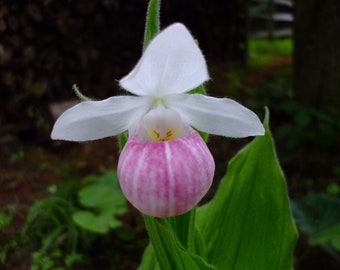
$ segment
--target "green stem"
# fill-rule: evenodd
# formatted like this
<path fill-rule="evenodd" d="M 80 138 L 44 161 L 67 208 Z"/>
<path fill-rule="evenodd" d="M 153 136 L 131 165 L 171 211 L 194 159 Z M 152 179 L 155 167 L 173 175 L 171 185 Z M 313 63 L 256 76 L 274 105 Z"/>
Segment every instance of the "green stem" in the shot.
<path fill-rule="evenodd" d="M 87 97 L 83 94 L 81 92 L 75 83 L 74 85 L 73 83 L 72 89 L 73 87 L 73 90 L 77 96 L 77 97 L 83 101 L 91 101 L 91 99 Z"/>
<path fill-rule="evenodd" d="M 159 17 L 160 5 L 160 1 L 162 0 L 150 0 L 147 11 L 147 18 L 145 28 L 144 39 L 144 43 L 143 50 L 145 50 L 148 45 L 156 34 L 159 32 L 160 28 L 160 21 Z"/>
<path fill-rule="evenodd" d="M 174 217 L 172 217 L 168 219 L 177 237 L 183 246 L 184 247 L 189 251 L 190 251 L 194 252 L 195 244 L 194 245 L 195 237 L 195 225 L 196 211 L 196 207 L 190 211 L 182 215 Z"/>
<path fill-rule="evenodd" d="M 187 248 L 189 252 L 193 252 L 194 254 L 195 248 L 195 227 L 196 211 L 196 207 L 195 207 L 188 213 L 190 213 L 190 217 L 188 229 L 188 240 Z"/>
<path fill-rule="evenodd" d="M 161 240 L 160 233 L 157 228 L 156 221 L 157 223 L 156 218 L 151 217 L 146 215 L 143 215 L 144 220 L 146 228 L 156 256 L 160 267 L 163 270 L 173 270 L 171 266 L 172 265 L 170 260 L 164 247 Z"/>

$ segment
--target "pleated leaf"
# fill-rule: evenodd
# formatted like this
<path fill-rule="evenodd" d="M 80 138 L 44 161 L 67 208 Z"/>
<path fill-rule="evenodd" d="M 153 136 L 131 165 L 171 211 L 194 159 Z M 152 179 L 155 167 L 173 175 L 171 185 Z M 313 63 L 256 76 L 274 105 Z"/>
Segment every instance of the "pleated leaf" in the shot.
<path fill-rule="evenodd" d="M 277 159 L 273 142 L 268 126 L 268 113 L 264 124 L 266 131 L 266 135 L 257 137 L 233 158 L 229 164 L 228 173 L 223 179 L 215 196 L 212 201 L 202 207 L 198 208 L 196 221 L 205 241 L 207 249 L 207 261 L 218 269 L 239 270 L 251 270 L 255 269 L 268 270 L 286 270 L 293 269 L 293 253 L 297 237 L 297 233 L 290 208 L 285 179 Z"/>

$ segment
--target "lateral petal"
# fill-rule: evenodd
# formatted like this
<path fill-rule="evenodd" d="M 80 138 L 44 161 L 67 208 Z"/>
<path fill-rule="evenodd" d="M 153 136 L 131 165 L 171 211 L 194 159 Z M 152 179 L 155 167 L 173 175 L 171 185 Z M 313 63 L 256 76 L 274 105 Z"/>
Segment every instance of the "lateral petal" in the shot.
<path fill-rule="evenodd" d="M 183 93 L 197 87 L 205 81 L 209 79 L 206 63 L 202 53 L 190 33 L 184 25 L 179 23 L 175 23 L 168 27 L 157 35 L 151 42 L 143 54 L 140 60 L 132 71 L 126 76 L 120 80 L 120 85 L 125 89 L 137 95 L 155 95 L 164 94 Z"/>
<path fill-rule="evenodd" d="M 146 97 L 124 96 L 118 96 L 99 101 L 88 101 L 82 102 L 64 112 L 57 120 L 54 126 L 50 138 L 55 139 L 73 141 L 89 141 L 116 135 L 129 129 L 137 123 L 149 109 L 151 103 L 150 99 Z"/>
<path fill-rule="evenodd" d="M 215 98 L 198 94 L 179 94 L 177 95 L 172 95 L 167 97 L 167 106 L 172 109 L 177 111 L 181 116 L 184 121 L 193 126 L 199 130 L 212 134 L 230 137 L 246 137 L 250 136 L 263 135 L 265 131 L 262 124 L 256 114 L 250 110 L 233 100 L 226 98 Z"/>

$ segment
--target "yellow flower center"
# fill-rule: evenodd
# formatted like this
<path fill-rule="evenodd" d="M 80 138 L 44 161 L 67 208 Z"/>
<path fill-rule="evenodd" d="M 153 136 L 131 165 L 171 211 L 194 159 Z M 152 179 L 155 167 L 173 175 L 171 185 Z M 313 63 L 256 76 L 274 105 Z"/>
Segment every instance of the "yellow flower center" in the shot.
<path fill-rule="evenodd" d="M 181 130 L 182 123 L 180 115 L 176 112 L 170 109 L 168 109 L 163 106 L 158 106 L 158 107 L 149 111 L 144 117 L 143 121 L 143 125 L 147 133 L 152 141 L 168 141 L 173 140 L 179 137 Z"/>

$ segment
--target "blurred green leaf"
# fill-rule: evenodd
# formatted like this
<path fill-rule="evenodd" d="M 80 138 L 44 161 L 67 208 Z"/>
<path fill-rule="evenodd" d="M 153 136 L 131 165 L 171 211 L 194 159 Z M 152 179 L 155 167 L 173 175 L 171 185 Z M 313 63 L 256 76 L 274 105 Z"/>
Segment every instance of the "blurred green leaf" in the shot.
<path fill-rule="evenodd" d="M 326 194 L 320 193 L 309 193 L 306 197 L 301 200 L 292 200 L 291 205 L 295 218 L 296 222 L 302 227 L 303 232 L 307 233 L 308 235 L 312 235 L 323 229 L 327 228 L 332 225 L 340 222 L 340 198 Z"/>
<path fill-rule="evenodd" d="M 79 190 L 79 201 L 83 206 L 93 208 L 102 212 L 107 212 L 120 213 L 125 210 L 126 206 L 126 200 L 121 191 L 117 189 L 103 185 L 92 185 Z"/>
<path fill-rule="evenodd" d="M 197 224 L 202 234 L 207 247 L 208 257 L 208 262 L 212 264 L 218 269 L 231 269 L 235 270 L 256 269 L 284 270 L 293 269 L 293 253 L 297 236 L 296 230 L 290 209 L 285 179 L 277 159 L 274 146 L 268 124 L 268 113 L 264 124 L 267 134 L 256 138 L 234 157 L 229 164 L 227 175 L 223 179 L 215 196 L 212 201 L 202 207 L 198 208 L 197 215 Z"/>
<path fill-rule="evenodd" d="M 337 224 L 330 226 L 329 227 L 322 230 L 311 236 L 310 241 L 310 243 L 314 245 L 317 244 L 328 244 L 339 251 L 340 251 L 340 223 L 337 223 Z"/>
<path fill-rule="evenodd" d="M 340 260 L 339 256 L 334 250 L 340 251 L 340 200 L 338 197 L 327 194 L 319 193 L 309 193 L 306 197 L 301 200 L 292 200 L 291 205 L 295 218 L 295 219 L 301 230 L 308 238 L 311 245 L 320 245 L 334 257 L 339 260 Z"/>
<path fill-rule="evenodd" d="M 328 185 L 326 189 L 327 193 L 331 194 L 336 195 L 340 193 L 340 186 L 336 183 L 332 183 Z"/>
<path fill-rule="evenodd" d="M 107 233 L 110 229 L 111 228 L 113 229 L 118 227 L 121 226 L 121 222 L 113 217 L 110 213 L 104 213 L 99 215 L 95 215 L 94 213 L 87 211 L 78 211 L 73 214 L 73 218 L 76 223 L 82 227 L 88 230 L 98 233 L 103 233 L 101 234 Z"/>
<path fill-rule="evenodd" d="M 91 209 L 87 210 L 82 210 L 74 212 L 72 216 L 75 223 L 88 230 L 100 233 L 105 233 L 109 231 L 109 229 L 114 229 L 118 227 L 122 224 L 115 216 L 127 212 L 126 200 L 119 187 L 116 171 L 111 171 L 99 177 L 92 176 L 88 177 L 84 182 L 92 182 L 94 177 L 96 180 L 95 184 L 87 186 L 81 189 L 78 194 L 80 204 L 85 207 Z"/>
<path fill-rule="evenodd" d="M 12 221 L 12 216 L 9 215 L 4 212 L 0 212 L 0 230 L 4 230 L 9 226 Z"/>
<path fill-rule="evenodd" d="M 295 116 L 295 120 L 299 127 L 304 128 L 309 125 L 311 121 L 311 117 L 310 113 L 306 110 L 300 110 Z"/>
<path fill-rule="evenodd" d="M 65 264 L 69 267 L 70 267 L 74 264 L 78 262 L 80 262 L 84 259 L 84 255 L 77 253 L 70 253 L 72 254 L 68 254 L 65 259 Z"/>

